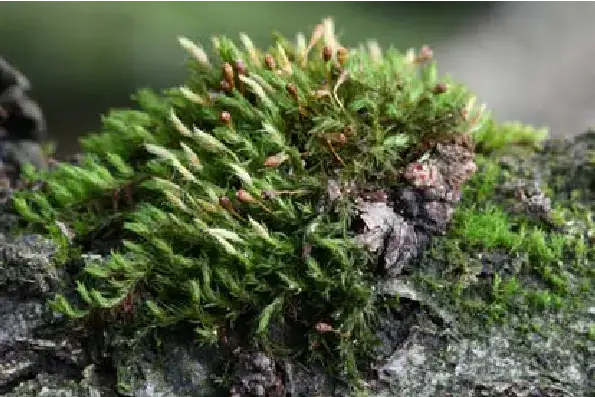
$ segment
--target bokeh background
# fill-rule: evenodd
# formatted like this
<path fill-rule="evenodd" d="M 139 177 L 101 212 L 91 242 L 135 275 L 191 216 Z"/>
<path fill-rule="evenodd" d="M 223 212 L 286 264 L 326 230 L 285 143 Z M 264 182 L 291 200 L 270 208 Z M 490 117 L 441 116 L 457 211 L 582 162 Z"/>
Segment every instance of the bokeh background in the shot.
<path fill-rule="evenodd" d="M 186 55 L 177 43 L 176 36 L 183 35 L 209 47 L 212 34 L 223 34 L 237 39 L 239 32 L 247 33 L 258 45 L 268 45 L 273 30 L 292 37 L 299 31 L 308 34 L 323 17 L 333 16 L 343 44 L 355 45 L 375 37 L 383 47 L 392 45 L 402 49 L 428 44 L 434 48 L 441 70 L 468 84 L 500 119 L 515 120 L 549 126 L 553 136 L 578 134 L 595 122 L 595 44 L 595 3 L 391 2 L 0 2 L 0 55 L 19 68 L 33 82 L 31 96 L 41 104 L 48 121 L 50 137 L 57 143 L 59 155 L 71 154 L 78 149 L 77 138 L 98 128 L 101 116 L 111 107 L 130 106 L 130 94 L 142 86 L 158 89 L 180 84 L 184 77 L 183 61 Z"/>

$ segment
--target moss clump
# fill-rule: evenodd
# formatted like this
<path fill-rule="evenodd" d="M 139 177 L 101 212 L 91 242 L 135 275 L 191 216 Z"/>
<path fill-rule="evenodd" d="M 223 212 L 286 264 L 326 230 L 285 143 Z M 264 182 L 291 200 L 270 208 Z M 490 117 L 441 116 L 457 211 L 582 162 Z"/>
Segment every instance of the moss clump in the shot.
<path fill-rule="evenodd" d="M 441 139 L 481 131 L 487 118 L 464 87 L 439 76 L 429 48 L 403 53 L 391 48 L 384 55 L 374 43 L 349 50 L 341 46 L 332 32 L 332 22 L 327 20 L 316 28 L 309 42 L 300 33 L 294 43 L 281 38 L 266 52 L 254 47 L 247 36 L 242 36 L 243 50 L 226 37 L 213 39 L 215 59 L 185 38 L 179 41 L 192 56 L 188 63 L 189 77 L 184 86 L 157 95 L 144 89 L 136 97 L 141 110 L 115 110 L 103 119 L 102 131 L 82 139 L 83 155 L 77 164 L 62 163 L 48 173 L 28 172 L 29 182 L 44 181 L 42 190 L 18 194 L 13 203 L 30 224 L 40 226 L 63 244 L 64 259 L 102 244 L 111 252 L 107 260 L 87 263 L 75 275 L 78 298 L 55 297 L 54 308 L 73 317 L 117 311 L 134 314 L 133 328 L 158 327 L 184 322 L 194 326 L 201 343 L 231 343 L 228 335 L 241 333 L 241 344 L 257 344 L 259 348 L 321 361 L 328 369 L 357 378 L 359 366 L 373 351 L 375 314 L 384 303 L 372 290 L 378 276 L 371 258 L 353 239 L 354 202 L 365 193 L 399 186 L 403 169 L 414 161 L 421 162 Z M 338 200 L 329 200 L 329 180 L 353 187 L 340 193 Z"/>

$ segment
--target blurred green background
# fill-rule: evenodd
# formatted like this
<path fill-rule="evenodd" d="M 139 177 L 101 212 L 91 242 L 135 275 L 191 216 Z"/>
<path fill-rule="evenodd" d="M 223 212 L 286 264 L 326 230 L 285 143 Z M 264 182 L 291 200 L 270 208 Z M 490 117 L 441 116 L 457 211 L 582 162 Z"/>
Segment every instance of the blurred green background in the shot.
<path fill-rule="evenodd" d="M 311 30 L 323 17 L 332 16 L 343 44 L 354 45 L 374 37 L 383 46 L 393 45 L 403 49 L 424 44 L 434 45 L 449 39 L 471 19 L 486 14 L 492 3 L 419 2 L 165 2 L 0 2 L 0 54 L 24 73 L 33 82 L 31 96 L 40 103 L 48 120 L 50 137 L 58 144 L 59 155 L 72 154 L 78 147 L 77 137 L 98 128 L 101 115 L 110 107 L 128 106 L 130 95 L 141 86 L 159 89 L 180 84 L 184 77 L 183 61 L 186 55 L 177 44 L 176 36 L 183 35 L 210 48 L 210 36 L 223 33 L 237 40 L 239 32 L 247 33 L 257 45 L 269 45 L 272 30 L 292 37 L 300 31 L 309 36 Z"/>

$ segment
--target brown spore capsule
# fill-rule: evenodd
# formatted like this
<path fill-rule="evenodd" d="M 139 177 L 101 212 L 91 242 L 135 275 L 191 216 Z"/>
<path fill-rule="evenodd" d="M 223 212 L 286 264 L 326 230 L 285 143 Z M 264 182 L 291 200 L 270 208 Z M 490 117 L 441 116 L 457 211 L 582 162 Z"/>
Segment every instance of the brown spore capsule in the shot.
<path fill-rule="evenodd" d="M 222 111 L 220 115 L 220 121 L 221 121 L 227 125 L 229 126 L 231 123 L 231 115 L 229 112 L 225 111 Z"/>
<path fill-rule="evenodd" d="M 218 202 L 219 200 L 219 205 L 227 210 L 232 210 L 233 208 L 233 206 L 231 200 L 226 196 L 220 196 Z"/>
<path fill-rule="evenodd" d="M 244 63 L 241 59 L 235 61 L 235 69 L 238 75 L 246 75 L 247 73 L 246 67 Z"/>
<path fill-rule="evenodd" d="M 353 125 L 349 125 L 344 128 L 344 133 L 347 137 L 351 137 L 355 135 L 356 130 L 354 126 Z"/>
<path fill-rule="evenodd" d="M 340 66 L 342 67 L 346 64 L 348 57 L 348 52 L 346 48 L 342 47 L 338 49 L 337 52 L 336 56 Z"/>
<path fill-rule="evenodd" d="M 269 168 L 273 168 L 278 167 L 278 166 L 289 158 L 286 154 L 282 153 L 277 154 L 272 156 L 269 156 L 265 161 L 264 166 Z"/>
<path fill-rule="evenodd" d="M 288 83 L 286 86 L 286 88 L 288 92 L 294 100 L 298 101 L 298 93 L 296 85 L 292 83 Z"/>
<path fill-rule="evenodd" d="M 347 142 L 347 138 L 345 134 L 343 133 L 329 133 L 322 136 L 329 142 L 332 143 L 336 143 L 341 145 L 346 143 Z"/>
<path fill-rule="evenodd" d="M 320 333 L 322 333 L 335 332 L 334 328 L 329 324 L 328 323 L 320 322 L 315 325 L 315 330 Z"/>
<path fill-rule="evenodd" d="M 253 203 L 257 201 L 254 198 L 250 193 L 243 189 L 239 189 L 236 194 L 236 196 L 239 201 L 243 203 Z"/>
<path fill-rule="evenodd" d="M 232 91 L 232 85 L 228 82 L 226 80 L 222 80 L 220 83 L 220 87 L 224 92 L 229 93 Z"/>
<path fill-rule="evenodd" d="M 266 54 L 265 57 L 265 64 L 268 69 L 271 70 L 271 71 L 276 69 L 276 64 L 275 60 L 271 54 Z"/>
<path fill-rule="evenodd" d="M 232 86 L 233 86 L 234 78 L 234 73 L 233 68 L 230 64 L 226 62 L 222 67 L 223 76 L 224 80 Z"/>
<path fill-rule="evenodd" d="M 432 91 L 434 94 L 438 95 L 446 92 L 447 91 L 447 87 L 446 84 L 442 83 L 439 83 L 435 85 Z"/>
<path fill-rule="evenodd" d="M 322 53 L 324 62 L 329 62 L 332 58 L 333 52 L 331 48 L 327 46 L 325 46 Z"/>
<path fill-rule="evenodd" d="M 433 51 L 429 46 L 425 45 L 420 49 L 420 52 L 416 60 L 417 63 L 421 63 L 423 62 L 430 61 L 433 57 Z"/>

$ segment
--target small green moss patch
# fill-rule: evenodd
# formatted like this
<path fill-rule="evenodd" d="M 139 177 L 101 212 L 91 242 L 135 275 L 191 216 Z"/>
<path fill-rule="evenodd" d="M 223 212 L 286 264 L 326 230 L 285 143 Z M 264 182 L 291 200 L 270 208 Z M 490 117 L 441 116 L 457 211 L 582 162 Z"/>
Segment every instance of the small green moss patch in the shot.
<path fill-rule="evenodd" d="M 503 182 L 502 175 L 510 177 L 510 173 L 499 165 L 496 157 L 482 157 L 480 170 L 465 188 L 462 204 L 457 210 L 449 234 L 435 240 L 427 255 L 430 264 L 434 259 L 443 264 L 439 270 L 430 271 L 431 266 L 422 267 L 418 278 L 433 291 L 439 292 L 445 301 L 459 308 L 462 318 L 467 318 L 475 323 L 478 318 L 484 318 L 486 324 L 511 320 L 515 316 L 530 316 L 540 312 L 562 311 L 584 305 L 584 300 L 593 286 L 593 264 L 595 256 L 584 228 L 573 232 L 552 229 L 548 224 L 531 220 L 521 214 L 513 213 L 498 198 L 498 184 Z M 591 219 L 592 213 L 589 208 L 576 203 L 564 206 L 565 210 L 558 210 L 557 215 L 560 222 L 573 224 L 582 219 Z"/>

